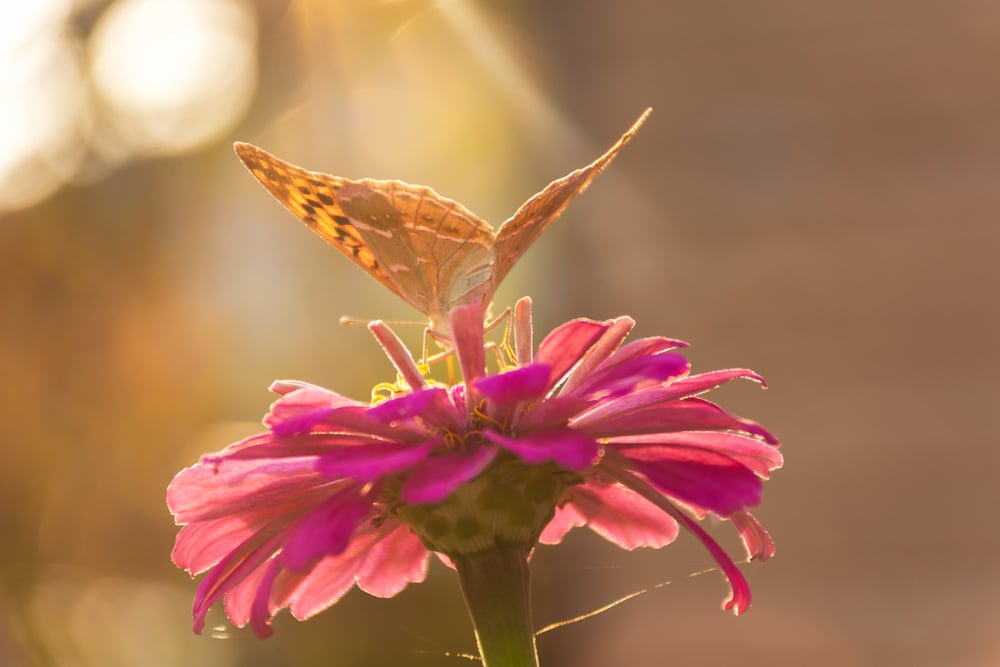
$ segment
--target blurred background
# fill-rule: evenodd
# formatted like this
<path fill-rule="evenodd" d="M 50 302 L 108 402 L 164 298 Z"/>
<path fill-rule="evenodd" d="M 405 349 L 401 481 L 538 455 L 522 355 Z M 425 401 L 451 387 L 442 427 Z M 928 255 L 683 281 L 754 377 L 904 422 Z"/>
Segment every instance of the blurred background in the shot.
<path fill-rule="evenodd" d="M 718 573 L 690 577 L 713 563 L 691 535 L 660 551 L 621 552 L 583 530 L 535 555 L 535 612 L 539 626 L 585 612 L 635 590 L 672 582 L 598 616 L 539 637 L 543 665 L 1000 665 L 1000 588 L 998 375 L 1000 207 L 1000 16 L 995 2 L 595 2 L 156 0 L 4 0 L 0 5 L 0 590 L 0 665 L 102 666 L 464 665 L 475 646 L 453 573 L 435 563 L 427 582 L 386 601 L 357 592 L 305 624 L 281 614 L 274 638 L 261 642 L 214 611 L 204 637 L 190 632 L 190 604 L 196 585 L 168 560 L 176 530 L 163 500 L 169 479 L 200 456 L 259 429 L 273 378 L 305 379 L 362 399 L 392 371 L 364 329 L 338 327 L 339 316 L 415 319 L 417 315 L 299 224 L 249 176 L 231 151 L 233 140 L 249 141 L 305 167 L 351 177 L 395 178 L 431 186 L 497 225 L 544 184 L 596 158 L 648 105 L 656 110 L 638 136 L 521 261 L 496 297 L 499 308 L 531 293 L 539 333 L 573 317 L 635 316 L 638 334 L 688 339 L 695 370 L 747 365 L 767 377 L 771 389 L 730 386 L 716 396 L 727 408 L 765 423 L 783 439 L 786 465 L 769 484 L 758 515 L 777 540 L 776 558 L 746 567 L 755 606 L 739 619 L 718 609 L 726 589 Z M 712 531 L 738 554 L 730 525 Z"/>

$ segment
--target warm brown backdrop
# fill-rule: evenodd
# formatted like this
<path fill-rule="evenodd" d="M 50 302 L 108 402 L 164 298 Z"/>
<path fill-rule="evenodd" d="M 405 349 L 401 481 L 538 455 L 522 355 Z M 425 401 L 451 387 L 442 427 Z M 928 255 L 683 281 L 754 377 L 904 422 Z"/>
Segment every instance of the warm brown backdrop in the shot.
<path fill-rule="evenodd" d="M 230 627 L 227 640 L 192 636 L 188 616 L 194 585 L 168 561 L 174 530 L 162 496 L 175 471 L 257 427 L 274 377 L 299 377 L 360 397 L 389 373 L 364 330 L 337 327 L 340 314 L 410 318 L 414 315 L 292 219 L 247 175 L 228 147 L 234 139 L 251 141 L 300 164 L 352 177 L 398 178 L 431 186 L 497 223 L 544 183 L 594 158 L 648 105 L 656 110 L 637 138 L 525 258 L 498 294 L 500 305 L 531 293 L 540 330 L 575 316 L 634 315 L 641 335 L 665 334 L 690 340 L 696 369 L 747 365 L 766 375 L 772 388 L 731 387 L 720 397 L 727 407 L 763 422 L 783 438 L 787 465 L 768 486 L 759 515 L 778 541 L 776 559 L 747 569 L 756 601 L 740 619 L 717 610 L 725 591 L 716 574 L 688 578 L 711 562 L 690 536 L 660 552 L 622 553 L 583 533 L 538 554 L 535 585 L 538 623 L 559 620 L 668 579 L 675 582 L 597 617 L 539 638 L 546 667 L 612 665 L 1000 665 L 1000 591 L 998 375 L 1000 210 L 1000 15 L 995 2 L 462 2 L 257 2 L 259 77 L 256 94 L 239 124 L 176 156 L 147 154 L 0 218 L 0 544 L 0 664 L 105 667 L 149 665 L 463 665 L 473 643 L 452 573 L 435 565 L 428 582 L 386 602 L 357 592 L 307 624 L 280 617 L 275 638 L 263 642 Z M 107 3 L 79 2 L 69 26 L 84 41 Z M 724 525 L 714 533 L 736 546 Z"/>

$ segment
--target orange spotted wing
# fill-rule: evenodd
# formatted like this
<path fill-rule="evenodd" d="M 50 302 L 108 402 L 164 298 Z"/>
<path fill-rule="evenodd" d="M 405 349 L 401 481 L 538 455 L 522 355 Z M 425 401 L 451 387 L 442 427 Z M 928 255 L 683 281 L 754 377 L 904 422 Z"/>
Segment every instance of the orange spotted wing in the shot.
<path fill-rule="evenodd" d="M 430 188 L 410 185 L 400 181 L 352 180 L 302 169 L 247 143 L 235 143 L 235 151 L 252 174 L 280 202 L 308 226 L 390 290 L 430 318 L 432 330 L 448 334 L 447 314 L 455 307 L 479 300 L 485 311 L 502 279 L 541 233 L 559 216 L 571 199 L 584 190 L 644 122 L 651 110 L 647 110 L 606 153 L 590 164 L 555 181 L 524 203 L 495 233 L 490 225 L 453 200 L 440 196 Z"/>

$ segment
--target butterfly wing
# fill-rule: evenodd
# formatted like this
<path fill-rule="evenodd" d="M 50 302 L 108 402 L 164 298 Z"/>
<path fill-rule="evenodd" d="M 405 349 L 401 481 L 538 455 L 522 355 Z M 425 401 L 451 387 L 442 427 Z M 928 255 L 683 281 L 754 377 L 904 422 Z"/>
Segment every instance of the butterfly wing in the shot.
<path fill-rule="evenodd" d="M 493 284 L 494 290 L 513 266 L 533 243 L 562 212 L 573 198 L 584 190 L 601 170 L 610 163 L 617 153 L 635 134 L 651 112 L 651 108 L 646 110 L 609 150 L 592 163 L 553 182 L 523 204 L 499 229 L 495 246 L 496 264 L 494 268 Z"/>
<path fill-rule="evenodd" d="M 370 247 L 377 247 L 379 260 L 400 294 L 432 319 L 432 328 L 441 332 L 448 331 L 447 316 L 451 309 L 478 299 L 485 309 L 492 297 L 493 252 L 494 234 L 490 226 L 458 203 L 439 195 L 430 188 L 410 185 L 397 181 L 375 181 L 366 179 L 345 185 L 338 194 L 343 209 L 359 231 L 368 236 Z"/>
<path fill-rule="evenodd" d="M 237 143 L 234 150 L 255 177 L 280 202 L 314 231 L 382 284 L 436 322 L 445 317 L 458 287 L 467 286 L 469 293 L 491 288 L 493 232 L 489 225 L 457 203 L 436 194 L 433 190 L 396 181 L 351 180 L 302 169 L 249 144 Z"/>

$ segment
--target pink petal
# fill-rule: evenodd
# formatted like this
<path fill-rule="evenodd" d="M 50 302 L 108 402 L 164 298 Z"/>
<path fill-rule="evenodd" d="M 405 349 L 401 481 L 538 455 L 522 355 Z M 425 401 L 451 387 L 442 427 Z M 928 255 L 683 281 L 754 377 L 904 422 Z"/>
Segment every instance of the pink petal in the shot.
<path fill-rule="evenodd" d="M 468 454 L 452 453 L 431 457 L 413 467 L 406 478 L 400 493 L 403 502 L 417 504 L 432 504 L 440 502 L 447 498 L 455 489 L 479 475 L 493 460 L 499 450 L 493 447 L 480 447 Z"/>
<path fill-rule="evenodd" d="M 730 518 L 738 531 L 747 553 L 749 560 L 758 560 L 763 562 L 775 554 L 775 546 L 773 540 L 767 531 L 751 513 L 744 509 L 733 514 Z"/>
<path fill-rule="evenodd" d="M 380 321 L 374 321 L 369 323 L 368 327 L 388 357 L 399 374 L 410 388 L 415 391 L 422 389 L 426 386 L 426 382 L 410 352 L 390 328 L 384 323 Z"/>
<path fill-rule="evenodd" d="M 262 433 L 230 446 L 218 454 L 202 457 L 201 463 L 208 466 L 221 467 L 224 462 L 240 459 L 247 460 L 297 458 L 317 456 L 346 447 L 361 447 L 383 442 L 383 440 L 364 435 L 332 433 L 307 433 L 278 437 L 270 433 Z"/>
<path fill-rule="evenodd" d="M 325 389 L 308 387 L 296 389 L 284 395 L 274 402 L 264 420 L 264 424 L 278 435 L 308 432 L 317 423 L 337 408 L 360 404 L 357 402 Z"/>
<path fill-rule="evenodd" d="M 609 415 L 592 410 L 571 421 L 570 425 L 598 437 L 611 437 L 638 434 L 663 433 L 682 431 L 715 430 L 731 430 L 745 432 L 760 436 L 772 444 L 777 444 L 777 439 L 756 422 L 731 415 L 712 403 L 696 398 L 690 398 L 664 404 L 632 410 L 622 410 Z M 630 397 L 626 396 L 615 400 L 625 402 Z"/>
<path fill-rule="evenodd" d="M 621 346 L 595 370 L 603 370 L 606 366 L 619 364 L 636 357 L 652 355 L 679 348 L 688 348 L 689 344 L 681 340 L 662 337 L 649 337 L 636 340 Z"/>
<path fill-rule="evenodd" d="M 513 320 L 514 347 L 518 366 L 526 366 L 532 363 L 533 349 L 532 336 L 531 297 L 524 297 L 517 301 L 514 308 Z"/>
<path fill-rule="evenodd" d="M 391 597 L 402 591 L 408 584 L 423 581 L 427 574 L 430 553 L 420 540 L 407 525 L 400 525 L 374 545 L 367 553 L 365 562 L 357 577 L 357 586 L 369 594 L 385 598 Z"/>
<path fill-rule="evenodd" d="M 220 561 L 242 545 L 254 534 L 263 528 L 259 525 L 250 525 L 240 517 L 230 516 L 212 521 L 196 523 L 182 527 L 175 540 L 175 545 L 171 553 L 171 558 L 174 563 L 192 575 L 199 574 Z"/>
<path fill-rule="evenodd" d="M 610 323 L 601 323 L 585 319 L 578 319 L 567 323 L 552 331 L 541 343 L 535 357 L 535 364 L 551 366 L 551 380 L 553 384 L 559 381 L 582 359 L 584 355 L 601 337 L 611 327 Z"/>
<path fill-rule="evenodd" d="M 325 454 L 316 460 L 316 470 L 326 476 L 334 478 L 346 477 L 359 482 L 376 481 L 384 476 L 407 468 L 425 459 L 430 453 L 436 441 L 430 441 L 419 446 L 390 443 L 375 444 L 362 448 L 346 448 Z"/>
<path fill-rule="evenodd" d="M 167 491 L 167 503 L 178 525 L 224 517 L 245 512 L 266 511 L 270 503 L 287 504 L 291 507 L 314 502 L 310 490 L 330 481 L 314 471 L 314 461 L 310 456 L 297 459 L 259 461 L 225 460 L 218 464 L 198 464 L 181 471 L 170 484 Z"/>
<path fill-rule="evenodd" d="M 168 492 L 169 501 L 179 523 L 186 524 L 177 535 L 172 557 L 176 564 L 194 574 L 214 565 L 245 543 L 250 543 L 256 534 L 272 535 L 321 503 L 346 482 L 331 483 L 316 473 L 280 475 L 257 474 L 260 465 L 234 476 L 212 475 L 208 466 L 197 466 L 178 475 Z M 213 479 L 219 482 L 217 486 L 210 485 Z M 226 465 L 227 471 L 237 466 Z"/>
<path fill-rule="evenodd" d="M 574 528 L 586 525 L 586 520 L 572 503 L 567 502 L 556 507 L 554 516 L 545 527 L 539 537 L 539 543 L 553 545 L 560 543 L 565 536 Z"/>
<path fill-rule="evenodd" d="M 644 408 L 659 406 L 664 406 L 669 403 L 703 393 L 719 386 L 733 379 L 744 378 L 763 384 L 763 379 L 758 375 L 746 369 L 733 369 L 695 375 L 678 379 L 664 386 L 645 387 L 629 395 L 620 397 L 597 406 L 587 414 L 587 419 L 607 418 Z"/>
<path fill-rule="evenodd" d="M 340 555 L 324 557 L 307 571 L 295 572 L 277 568 L 250 582 L 254 586 L 234 591 L 227 599 L 227 613 L 238 626 L 252 616 L 255 632 L 263 636 L 270 633 L 269 625 L 275 614 L 284 607 L 289 607 L 295 619 L 304 620 L 336 603 L 356 583 L 372 594 L 384 597 L 395 595 L 409 583 L 423 580 L 426 575 L 429 553 L 408 527 L 390 521 L 377 528 L 370 527 L 359 530 L 347 548 Z"/>
<path fill-rule="evenodd" d="M 466 386 L 470 385 L 485 374 L 486 366 L 484 344 L 483 307 L 477 302 L 452 309 L 449 317 L 453 339 Z"/>
<path fill-rule="evenodd" d="M 705 431 L 707 432 L 685 432 L 624 436 L 609 439 L 607 444 L 625 453 L 646 447 L 660 445 L 681 448 L 690 448 L 713 451 L 723 454 L 752 470 L 758 475 L 764 478 L 769 477 L 770 471 L 782 466 L 783 457 L 775 447 L 756 438 L 734 433 Z"/>
<path fill-rule="evenodd" d="M 346 398 L 328 390 L 309 386 L 293 389 L 274 402 L 263 423 L 278 437 L 314 431 L 348 433 L 399 439 L 413 432 L 413 427 L 401 431 L 368 416 L 368 405 Z M 287 389 L 287 383 L 277 383 L 281 389 Z"/>
<path fill-rule="evenodd" d="M 249 622 L 251 614 L 253 600 L 269 568 L 268 562 L 265 563 L 239 582 L 234 583 L 232 587 L 228 589 L 224 596 L 224 607 L 226 615 L 235 626 L 242 627 Z"/>
<path fill-rule="evenodd" d="M 699 395 L 736 379 L 747 379 L 766 389 L 767 385 L 762 376 L 749 369 L 736 368 L 732 369 L 719 370 L 693 375 L 676 380 L 668 388 L 670 392 L 664 392 L 660 397 L 660 401 L 665 401 Z"/>
<path fill-rule="evenodd" d="M 516 438 L 510 438 L 489 430 L 483 432 L 485 439 L 500 445 L 526 462 L 534 465 L 548 462 L 552 462 L 573 470 L 581 470 L 591 466 L 599 453 L 599 446 L 597 442 L 585 434 L 569 429 L 562 429 L 539 433 L 534 433 Z"/>
<path fill-rule="evenodd" d="M 546 528 L 540 541 L 549 544 L 557 543 L 571 527 L 586 524 L 589 528 L 609 541 L 624 549 L 631 550 L 641 546 L 659 548 L 675 540 L 678 534 L 678 523 L 661 509 L 630 489 L 621 485 L 592 479 L 583 485 L 571 488 L 569 501 L 557 510 L 557 516 Z M 550 528 L 557 521 L 556 525 Z"/>
<path fill-rule="evenodd" d="M 615 319 L 607 323 L 608 327 L 586 352 L 583 356 L 578 365 L 569 372 L 559 393 L 564 394 L 574 393 L 579 382 L 584 381 L 616 351 L 630 332 L 635 323 L 630 317 L 624 316 Z"/>
<path fill-rule="evenodd" d="M 258 568 L 269 560 L 278 548 L 284 536 L 281 532 L 270 536 L 266 539 L 256 536 L 234 551 L 208 572 L 199 584 L 193 601 L 194 629 L 196 633 L 200 633 L 204 626 L 205 617 L 209 609 L 231 588 L 253 573 Z"/>
<path fill-rule="evenodd" d="M 327 608 L 341 599 L 355 584 L 358 573 L 364 565 L 367 554 L 388 530 L 385 526 L 381 529 L 361 529 L 346 550 L 337 556 L 329 556 L 319 561 L 310 572 L 292 577 L 289 572 L 287 581 L 282 582 L 276 596 L 277 608 L 288 605 L 293 616 L 300 620 L 304 620 Z"/>
<path fill-rule="evenodd" d="M 276 380 L 270 385 L 269 390 L 280 395 L 284 395 L 300 389 L 313 389 L 325 392 L 330 391 L 322 387 L 308 382 L 296 380 Z M 351 399 L 344 399 L 349 401 Z"/>

